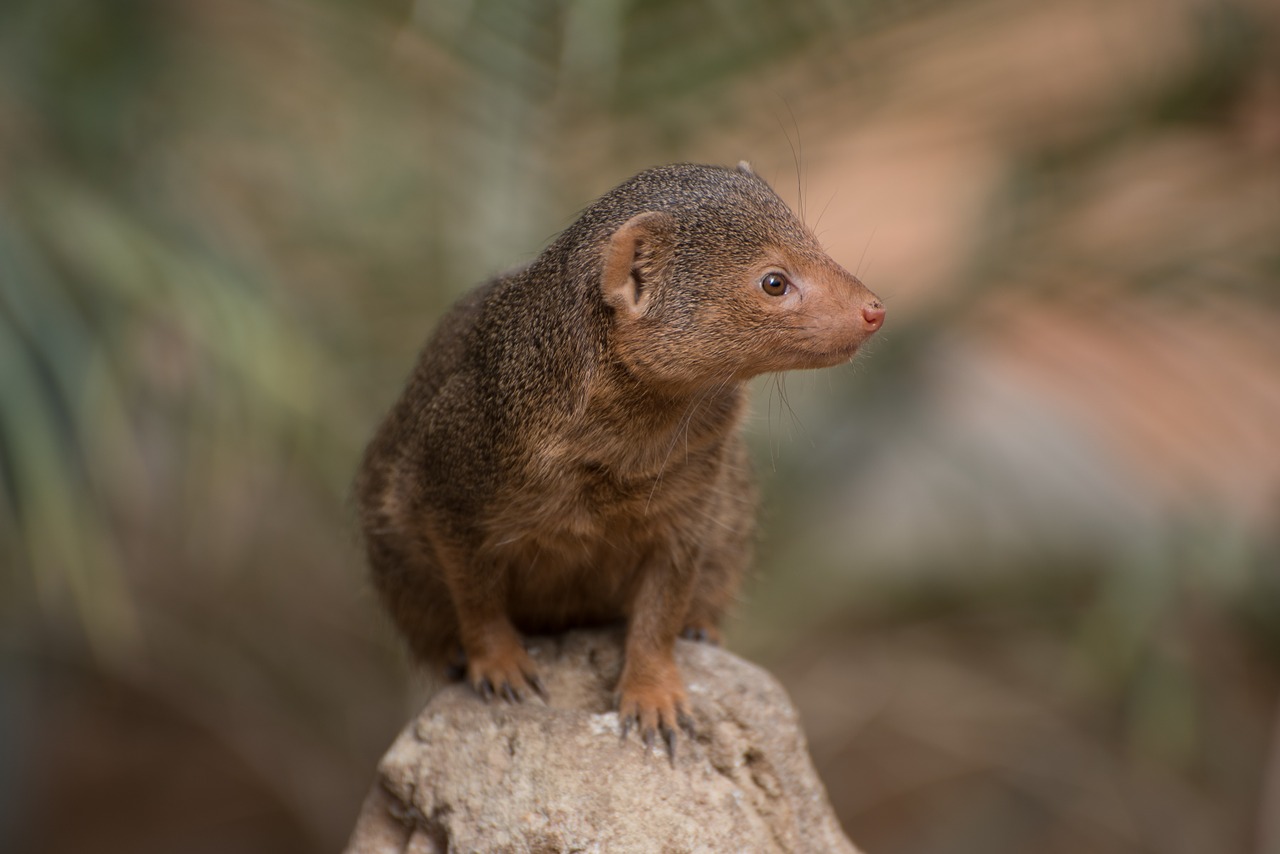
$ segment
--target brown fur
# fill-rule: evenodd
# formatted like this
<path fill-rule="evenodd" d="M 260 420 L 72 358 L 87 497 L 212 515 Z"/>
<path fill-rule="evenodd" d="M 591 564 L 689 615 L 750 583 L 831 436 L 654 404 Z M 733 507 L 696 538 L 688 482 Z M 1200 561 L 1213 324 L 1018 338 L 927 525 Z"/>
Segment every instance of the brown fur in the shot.
<path fill-rule="evenodd" d="M 755 499 L 746 451 L 738 429 L 745 407 L 744 379 L 766 372 L 844 362 L 879 325 L 884 313 L 873 293 L 829 258 L 774 192 L 744 164 L 736 169 L 681 164 L 644 171 L 600 198 L 528 267 L 499 277 L 465 296 L 442 320 L 404 391 L 368 447 L 356 487 L 375 586 L 418 659 L 439 663 L 461 647 L 470 681 L 481 693 L 517 699 L 542 688 L 519 633 L 553 632 L 580 625 L 627 619 L 626 659 L 618 690 L 622 718 L 670 739 L 686 698 L 672 650 L 681 630 L 713 639 L 751 558 Z M 760 282 L 771 270 L 786 274 L 792 286 L 782 296 L 770 296 Z"/>

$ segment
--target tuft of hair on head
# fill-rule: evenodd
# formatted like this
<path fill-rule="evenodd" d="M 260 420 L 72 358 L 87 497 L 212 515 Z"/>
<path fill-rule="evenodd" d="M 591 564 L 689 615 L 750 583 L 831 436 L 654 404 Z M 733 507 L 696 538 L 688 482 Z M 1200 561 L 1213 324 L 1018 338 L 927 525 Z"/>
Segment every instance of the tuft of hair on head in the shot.
<path fill-rule="evenodd" d="M 746 160 L 740 160 L 736 166 L 737 171 L 745 175 L 751 176 L 755 175 L 750 163 Z"/>

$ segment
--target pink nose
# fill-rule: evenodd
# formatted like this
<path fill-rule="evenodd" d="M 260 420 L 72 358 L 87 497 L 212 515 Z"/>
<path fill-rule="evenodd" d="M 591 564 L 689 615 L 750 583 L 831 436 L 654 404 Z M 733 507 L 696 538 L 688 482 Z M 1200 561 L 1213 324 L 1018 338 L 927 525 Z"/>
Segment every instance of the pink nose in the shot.
<path fill-rule="evenodd" d="M 873 332 L 879 328 L 883 323 L 885 315 L 885 310 L 879 301 L 875 301 L 862 307 L 861 312 L 868 331 Z"/>

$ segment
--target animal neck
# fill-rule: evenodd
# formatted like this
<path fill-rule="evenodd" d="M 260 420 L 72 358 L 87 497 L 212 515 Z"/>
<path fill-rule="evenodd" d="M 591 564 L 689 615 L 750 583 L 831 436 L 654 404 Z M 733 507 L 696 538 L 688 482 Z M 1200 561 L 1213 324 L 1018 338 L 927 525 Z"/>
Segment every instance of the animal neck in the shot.
<path fill-rule="evenodd" d="M 742 383 L 733 377 L 692 387 L 659 385 L 645 380 L 614 359 L 604 364 L 593 380 L 587 404 L 591 417 L 640 447 L 657 444 L 665 446 L 676 433 L 684 443 L 703 444 L 723 438 L 736 427 L 744 409 L 746 394 Z"/>

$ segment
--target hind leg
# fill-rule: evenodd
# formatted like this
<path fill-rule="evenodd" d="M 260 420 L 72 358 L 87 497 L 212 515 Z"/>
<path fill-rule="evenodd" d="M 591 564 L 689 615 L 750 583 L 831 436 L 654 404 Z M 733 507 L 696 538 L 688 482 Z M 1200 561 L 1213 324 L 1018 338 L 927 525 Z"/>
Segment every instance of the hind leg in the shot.
<path fill-rule="evenodd" d="M 366 545 L 374 584 L 384 605 L 407 643 L 415 660 L 424 664 L 449 666 L 460 647 L 458 624 L 449 589 L 431 554 L 425 548 L 412 548 L 398 537 L 383 534 L 368 540 Z"/>
<path fill-rule="evenodd" d="M 745 560 L 741 563 L 717 560 L 701 567 L 690 606 L 680 636 L 686 639 L 719 645 L 722 639 L 720 625 L 725 612 L 735 599 L 746 565 Z"/>

